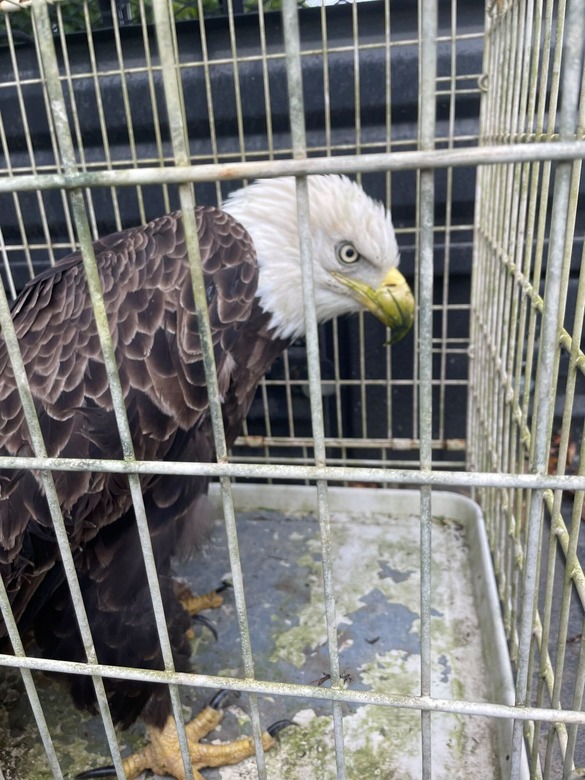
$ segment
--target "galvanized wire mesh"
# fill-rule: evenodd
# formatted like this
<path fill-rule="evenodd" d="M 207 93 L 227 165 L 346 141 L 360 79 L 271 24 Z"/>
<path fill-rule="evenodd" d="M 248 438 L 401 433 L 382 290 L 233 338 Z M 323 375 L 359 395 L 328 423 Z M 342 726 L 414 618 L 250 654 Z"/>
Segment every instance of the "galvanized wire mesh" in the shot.
<path fill-rule="evenodd" d="M 417 38 L 415 13 L 402 10 L 395 22 L 391 5 L 371 11 L 366 5 L 326 10 L 308 9 L 303 17 L 302 57 L 305 79 L 309 79 L 307 149 L 309 155 L 367 154 L 416 148 L 416 92 L 409 97 L 412 103 L 393 107 L 392 94 L 404 76 L 416 79 Z M 63 57 L 62 81 L 72 112 L 71 119 L 80 172 L 117 171 L 172 164 L 165 109 L 160 103 L 161 73 L 148 23 L 150 17 L 143 5 L 130 24 L 107 30 L 91 27 L 93 6 L 85 6 L 83 31 L 70 35 L 69 3 L 54 5 L 52 22 Z M 238 30 L 233 13 L 226 22 L 177 22 L 177 36 L 187 107 L 191 162 L 200 164 L 287 158 L 292 150 L 283 99 L 285 60 L 278 18 L 261 10 L 254 24 Z M 362 464 L 382 460 L 399 466 L 411 461 L 418 448 L 417 377 L 408 345 L 387 353 L 385 361 L 363 348 L 372 323 L 340 323 L 324 330 L 321 338 L 329 462 Z M 433 379 L 438 409 L 433 428 L 433 448 L 437 460 L 452 465 L 463 461 L 464 422 L 447 411 L 464 403 L 466 368 L 468 302 L 459 280 L 448 273 L 451 263 L 457 263 L 460 275 L 469 272 L 472 219 L 469 197 L 459 196 L 467 207 L 453 208 L 453 187 L 473 191 L 468 172 L 448 171 L 439 183 L 446 212 L 436 225 L 436 241 L 446 265 L 435 302 L 441 332 L 435 335 L 434 354 L 441 367 Z M 264 386 L 263 402 L 256 405 L 237 454 L 244 460 L 310 460 L 312 448 L 303 344 L 276 366 Z M 15 174 L 59 172 L 50 122 L 37 112 L 41 76 L 26 44 L 14 45 L 11 36 L 4 51 L 2 98 L 11 127 L 3 131 L 6 168 Z M 76 243 L 67 199 L 49 192 L 4 199 L 5 270 L 12 293 L 47 261 L 65 253 Z M 465 116 L 476 112 L 481 44 L 481 27 L 458 34 L 456 14 L 438 42 L 441 70 L 438 79 L 441 116 L 435 143 L 450 148 L 474 141 L 477 121 Z M 93 237 L 158 216 L 178 204 L 176 187 L 111 188 L 85 191 Z M 364 177 L 365 186 L 393 207 L 393 192 L 400 195 L 395 216 L 406 272 L 414 276 L 416 173 Z M 228 191 L 219 185 L 197 188 L 197 201 L 212 201 Z M 382 95 L 369 84 L 373 78 L 385 84 Z M 5 16 L 8 34 L 12 32 L 14 13 Z M 270 411 L 285 400 L 286 415 Z M 407 113 L 408 123 L 397 122 L 400 112 Z M 400 393 L 401 407 L 397 413 L 395 394 Z M 465 119 L 457 123 L 459 104 Z"/>
<path fill-rule="evenodd" d="M 14 298 L 24 281 L 80 243 L 90 283 L 97 282 L 90 240 L 181 206 L 188 212 L 194 187 L 197 201 L 218 202 L 237 178 L 341 170 L 355 174 L 393 209 L 405 270 L 418 289 L 419 318 L 414 339 L 379 355 L 384 334 L 361 318 L 351 325 L 336 323 L 318 333 L 312 322 L 306 344 L 295 345 L 263 383 L 250 419 L 228 463 L 217 396 L 214 417 L 218 464 L 164 464 L 168 473 L 207 473 L 220 478 L 243 651 L 245 680 L 174 674 L 137 474 L 162 468 L 159 464 L 135 464 L 123 404 L 117 406 L 125 462 L 93 464 L 47 460 L 41 436 L 36 436 L 34 467 L 118 470 L 128 475 L 149 572 L 166 666 L 159 679 L 172 683 L 175 716 L 182 721 L 178 685 L 222 686 L 249 691 L 260 778 L 266 776 L 259 739 L 260 721 L 253 694 L 308 695 L 332 700 L 339 778 L 345 778 L 341 706 L 344 700 L 420 709 L 424 778 L 432 775 L 431 712 L 437 710 L 517 720 L 510 777 L 520 777 L 522 733 L 527 737 L 531 777 L 570 777 L 585 763 L 582 700 L 585 677 L 583 543 L 580 538 L 585 486 L 582 428 L 584 377 L 582 338 L 585 297 L 582 159 L 585 155 L 585 85 L 582 55 L 584 14 L 580 2 L 492 2 L 479 18 L 466 8 L 424 0 L 417 11 L 391 2 L 298 10 L 294 2 L 284 2 L 284 25 L 261 4 L 244 24 L 229 1 L 219 22 L 206 17 L 200 0 L 196 19 L 173 22 L 173 4 L 136 2 L 130 15 L 119 12 L 122 4 L 76 3 L 75 33 L 66 3 L 56 3 L 50 13 L 42 0 L 34 0 L 29 30 L 7 13 L 0 54 L 1 231 L 2 271 L 8 298 Z M 327 485 L 330 481 L 421 485 L 421 697 L 408 697 L 255 681 L 229 477 L 317 482 L 326 584 L 330 579 Z M 433 699 L 429 678 L 432 486 L 474 489 L 485 512 L 512 658 L 516 666 L 518 710 L 503 705 Z M 21 669 L 53 776 L 63 777 L 29 669 L 65 670 L 75 665 L 25 657 L 2 588 L 0 602 L 17 654 L 0 660 Z M 144 679 L 144 672 L 98 666 L 88 625 L 84 638 L 89 663 L 74 670 L 93 675 L 117 776 L 123 778 L 118 747 L 103 691 L 102 675 Z M 332 680 L 339 681 L 335 607 L 332 590 L 325 585 Z M 416 61 L 414 111 L 396 100 L 409 56 Z M 49 471 L 44 481 L 65 562 L 71 557 Z M 111 385 L 116 392 L 116 369 L 107 328 L 98 311 Z M 465 196 L 478 163 L 475 218 Z M 11 338 L 6 298 L 0 298 L 4 338 Z M 191 225 L 194 283 L 198 285 L 197 242 Z M 210 388 L 216 385 L 211 351 L 206 369 Z M 261 122 L 249 108 L 261 95 Z M 73 563 L 69 563 L 70 586 L 78 592 Z M 21 458 L 4 459 L 7 468 L 22 465 Z M 39 427 L 29 403 L 32 436 Z M 485 42 L 483 69 L 475 56 Z M 23 370 L 23 405 L 29 396 Z M 472 272 L 472 297 L 464 279 Z M 452 415 L 469 403 L 467 416 Z M 474 111 L 481 93 L 481 121 Z M 83 626 L 82 598 L 75 598 Z"/>
<path fill-rule="evenodd" d="M 575 472 L 574 453 L 582 437 L 583 355 L 583 221 L 584 189 L 581 160 L 554 165 L 547 161 L 528 165 L 499 166 L 479 172 L 473 316 L 474 365 L 471 382 L 472 466 L 481 470 L 563 474 Z M 517 695 L 518 703 L 581 709 L 583 693 L 583 584 L 582 494 L 539 489 L 535 491 L 480 491 L 491 537 L 511 651 L 518 668 Z M 583 139 L 585 115 L 585 84 L 582 55 L 583 9 L 577 4 L 517 4 L 493 7 L 486 36 L 486 79 L 490 82 L 482 108 L 482 142 L 514 144 L 536 139 Z M 530 748 L 530 776 L 572 777 L 580 729 L 536 723 L 524 728 Z M 516 745 L 522 740 L 520 726 L 516 733 Z"/>

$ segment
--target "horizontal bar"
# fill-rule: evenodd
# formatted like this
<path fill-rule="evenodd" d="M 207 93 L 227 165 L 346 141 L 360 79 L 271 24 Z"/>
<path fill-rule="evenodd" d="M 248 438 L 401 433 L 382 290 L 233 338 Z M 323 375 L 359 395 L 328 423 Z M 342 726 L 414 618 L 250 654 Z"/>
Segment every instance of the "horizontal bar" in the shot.
<path fill-rule="evenodd" d="M 409 451 L 418 449 L 421 440 L 414 438 L 369 439 L 345 438 L 334 438 L 326 437 L 324 441 L 327 448 L 335 448 L 384 449 L 399 451 Z M 266 446 L 287 448 L 294 447 L 305 447 L 312 448 L 314 444 L 314 439 L 310 437 L 296 437 L 292 438 L 252 434 L 239 436 L 236 440 L 234 446 L 257 448 Z M 445 451 L 466 451 L 466 439 L 433 439 L 430 444 L 434 450 Z"/>
<path fill-rule="evenodd" d="M 329 466 L 346 467 L 375 468 L 384 463 L 386 468 L 401 469 L 412 469 L 414 464 L 418 464 L 418 458 L 399 458 L 397 454 L 385 457 L 376 457 L 364 458 L 356 456 L 348 456 L 344 457 L 340 456 L 328 455 L 327 462 Z M 313 464 L 314 460 L 308 451 L 301 455 L 283 455 L 279 453 L 277 458 L 274 452 L 270 453 L 255 453 L 247 455 L 239 454 L 235 456 L 233 462 L 238 464 L 243 463 L 255 464 L 262 463 L 273 463 L 277 460 L 279 465 L 291 464 L 296 465 Z M 464 451 L 459 451 L 460 457 L 447 460 L 442 459 L 434 464 L 436 469 L 446 472 L 452 469 L 458 469 L 463 467 L 464 459 L 463 460 Z M 370 481 L 377 482 L 382 480 L 375 479 Z"/>
<path fill-rule="evenodd" d="M 42 458 L 34 457 L 0 456 L 0 468 L 46 471 L 101 472 L 107 473 L 172 475 L 269 479 L 347 481 L 400 484 L 464 487 L 470 488 L 479 487 L 566 490 L 570 491 L 585 490 L 585 476 L 568 476 L 451 471 L 423 471 L 404 469 L 315 466 L 302 466 L 275 464 L 207 463 L 164 461 L 120 461 L 103 459 Z"/>
<path fill-rule="evenodd" d="M 223 165 L 239 164 L 239 159 L 233 151 L 218 152 L 216 156 L 209 152 L 191 152 L 191 164 L 200 163 L 205 160 L 210 161 L 207 165 L 218 164 L 220 160 L 228 160 Z M 135 165 L 135 161 L 130 158 L 102 159 L 86 161 L 84 171 L 101 170 L 107 165 L 108 170 L 120 169 L 125 170 Z M 174 167 L 176 161 L 171 154 L 166 155 L 162 154 L 160 158 L 156 158 L 146 155 L 141 158 L 141 171 L 154 167 L 159 171 L 165 164 L 169 167 Z M 376 141 L 363 141 L 361 145 L 362 152 L 368 150 L 379 149 L 384 150 L 384 154 L 388 153 L 386 142 Z M 395 155 L 403 147 L 412 150 L 414 145 L 412 140 L 398 139 L 391 142 Z M 29 165 L 19 165 L 13 160 L 11 171 L 12 176 L 22 175 L 34 169 Z M 265 162 L 267 151 L 251 150 L 246 153 L 248 163 L 257 158 L 260 162 Z M 465 134 L 456 137 L 457 142 L 477 143 L 479 137 L 475 134 Z M 47 163 L 34 166 L 38 174 L 51 172 L 56 168 L 54 164 Z M 293 151 L 288 145 L 278 149 L 278 154 L 280 161 L 287 159 L 292 155 Z M 352 152 L 355 148 L 355 144 L 347 143 L 339 143 L 336 147 L 337 153 Z M 325 154 L 329 149 L 321 144 L 316 144 L 310 148 L 315 157 L 310 159 L 319 159 L 318 153 Z M 439 134 L 436 140 L 437 148 L 447 147 L 453 139 Z M 396 232 L 403 230 L 396 228 Z"/>
<path fill-rule="evenodd" d="M 427 151 L 411 151 L 327 157 L 213 164 L 201 164 L 194 166 L 150 167 L 127 170 L 36 175 L 25 175 L 0 179 L 0 193 L 95 187 L 134 186 L 156 183 L 176 184 L 191 182 L 227 181 L 237 179 L 270 178 L 287 175 L 305 175 L 331 173 L 353 174 L 380 171 L 415 170 L 421 168 L 436 168 L 533 162 L 542 160 L 567 161 L 585 158 L 585 142 L 577 140 L 569 142 L 549 142 L 473 147 Z"/>
<path fill-rule="evenodd" d="M 468 233 L 473 230 L 473 225 L 465 223 L 451 224 L 448 229 L 443 225 L 435 225 L 434 232 L 441 234 L 445 234 L 448 230 L 450 234 L 461 232 Z M 61 242 L 57 241 L 50 243 L 40 241 L 34 243 L 34 249 L 60 249 L 71 250 L 72 245 L 71 242 Z M 416 226 L 409 227 L 395 227 L 395 234 L 403 236 L 413 236 L 416 232 Z M 13 243 L 4 247 L 3 251 L 10 252 L 27 249 L 31 244 L 26 243 Z M 452 303 L 448 305 L 449 311 L 467 311 L 470 307 L 469 303 Z M 464 337 L 452 337 L 448 339 L 449 343 L 456 342 L 465 342 L 469 340 Z M 435 304 L 432 309 L 441 312 L 444 308 L 442 304 Z M 346 384 L 356 380 L 343 379 Z M 330 380 L 322 380 L 327 383 Z"/>
<path fill-rule="evenodd" d="M 457 714 L 528 720 L 549 721 L 585 725 L 585 712 L 531 707 L 518 707 L 488 702 L 450 700 L 425 696 L 393 695 L 361 690 L 326 688 L 316 686 L 196 674 L 192 673 L 156 671 L 107 665 L 94 664 L 29 657 L 15 657 L 0 653 L 0 666 L 35 669 L 46 672 L 89 675 L 120 679 L 170 684 L 192 687 L 233 690 L 252 693 L 324 700 L 333 700 L 363 705 L 367 704 L 414 710 L 447 712 Z"/>

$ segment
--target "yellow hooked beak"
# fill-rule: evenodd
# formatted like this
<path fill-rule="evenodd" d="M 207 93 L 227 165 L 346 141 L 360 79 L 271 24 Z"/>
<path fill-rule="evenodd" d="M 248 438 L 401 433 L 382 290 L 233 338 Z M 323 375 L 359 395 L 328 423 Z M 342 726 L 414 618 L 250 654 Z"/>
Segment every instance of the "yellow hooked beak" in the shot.
<path fill-rule="evenodd" d="M 371 312 L 391 330 L 391 336 L 388 343 L 393 344 L 401 340 L 410 330 L 414 322 L 415 302 L 413 294 L 404 277 L 397 269 L 393 268 L 387 273 L 379 287 L 375 289 L 364 283 L 333 271 L 333 276 L 348 287 L 353 297 Z"/>

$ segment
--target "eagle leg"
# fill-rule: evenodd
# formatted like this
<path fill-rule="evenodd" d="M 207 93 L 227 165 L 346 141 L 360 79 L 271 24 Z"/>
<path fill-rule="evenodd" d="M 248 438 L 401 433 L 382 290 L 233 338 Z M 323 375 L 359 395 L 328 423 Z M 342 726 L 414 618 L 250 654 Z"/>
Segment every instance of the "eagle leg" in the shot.
<path fill-rule="evenodd" d="M 192 767 L 195 780 L 205 780 L 198 770 L 207 767 L 218 767 L 236 764 L 255 754 L 253 737 L 244 737 L 232 742 L 218 744 L 200 743 L 201 739 L 217 728 L 223 717 L 223 711 L 220 707 L 227 692 L 221 690 L 202 711 L 198 713 L 185 727 Z M 148 728 L 150 742 L 146 747 L 122 760 L 127 780 L 134 780 L 144 771 L 150 769 L 154 774 L 173 777 L 177 780 L 185 780 L 185 774 L 174 717 L 170 716 L 162 729 Z M 271 725 L 262 735 L 262 744 L 265 752 L 275 746 L 277 733 L 293 724 L 290 720 L 281 720 Z M 103 777 L 107 767 L 77 774 L 77 780 L 88 780 Z"/>
<path fill-rule="evenodd" d="M 213 635 L 216 642 L 218 637 L 216 629 L 210 621 L 204 616 L 199 613 L 204 610 L 219 608 L 223 603 L 223 598 L 220 593 L 230 587 L 230 583 L 223 581 L 219 587 L 205 594 L 199 595 L 194 595 L 188 586 L 182 580 L 174 579 L 173 583 L 175 595 L 182 607 L 190 616 L 193 620 L 208 628 Z M 188 639 L 193 639 L 195 635 L 192 629 L 188 629 L 187 633 Z"/>

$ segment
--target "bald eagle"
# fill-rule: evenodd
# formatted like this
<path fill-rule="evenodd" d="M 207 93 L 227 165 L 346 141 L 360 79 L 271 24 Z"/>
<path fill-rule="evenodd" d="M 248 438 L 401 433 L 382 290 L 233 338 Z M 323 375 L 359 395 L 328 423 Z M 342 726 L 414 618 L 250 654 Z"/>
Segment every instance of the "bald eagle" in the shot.
<path fill-rule="evenodd" d="M 136 456 L 139 460 L 208 462 L 215 458 L 204 373 L 181 214 L 177 212 L 104 238 L 94 245 Z M 196 216 L 227 443 L 233 446 L 261 378 L 289 343 L 305 333 L 294 178 L 258 181 L 230 196 L 221 208 L 197 207 Z M 71 458 L 123 457 L 80 254 L 75 252 L 29 282 L 12 306 L 12 314 L 48 454 Z M 162 670 L 163 665 L 127 479 L 119 474 L 56 472 L 54 478 L 100 663 Z M 414 301 L 408 285 L 397 269 L 399 254 L 390 215 L 347 178 L 332 175 L 308 177 L 316 313 L 319 321 L 367 308 L 391 329 L 392 341 L 404 336 L 413 324 Z M 38 649 L 47 657 L 83 661 L 85 656 L 39 475 L 29 470 L 1 470 L 0 475 L 0 569 L 21 634 L 33 635 Z M 171 578 L 171 560 L 176 553 L 201 542 L 206 533 L 205 512 L 199 510 L 209 482 L 204 477 L 142 476 L 142 487 L 176 667 L 187 671 L 191 649 L 186 633 L 190 620 Z M 108 679 L 106 688 L 113 719 L 125 727 L 141 716 L 155 733 L 169 723 L 170 703 L 166 686 Z M 0 338 L 0 454 L 33 455 L 33 451 L 4 341 Z M 71 694 L 78 707 L 91 708 L 95 702 L 91 678 L 81 675 L 70 677 Z M 182 777 L 180 756 L 176 768 L 167 757 L 152 768 Z M 0 651 L 9 648 L 5 625 L 0 621 Z M 126 764 L 129 778 L 142 770 Z"/>

